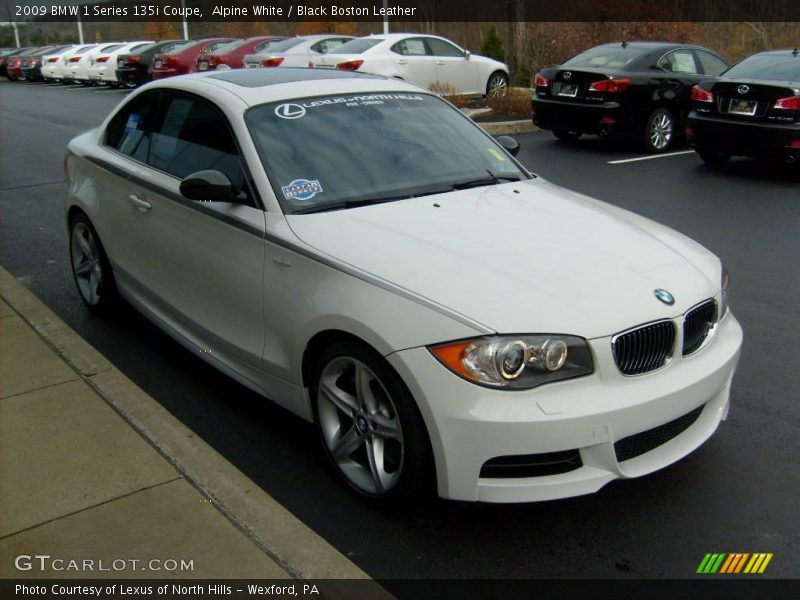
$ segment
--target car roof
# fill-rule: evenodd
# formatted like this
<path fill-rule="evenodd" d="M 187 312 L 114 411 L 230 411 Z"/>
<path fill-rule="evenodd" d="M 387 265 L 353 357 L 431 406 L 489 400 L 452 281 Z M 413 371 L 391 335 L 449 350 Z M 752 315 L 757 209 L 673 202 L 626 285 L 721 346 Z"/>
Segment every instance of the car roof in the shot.
<path fill-rule="evenodd" d="M 277 69 L 236 69 L 221 71 L 197 73 L 176 78 L 157 80 L 141 89 L 151 89 L 162 88 L 201 92 L 211 92 L 210 86 L 213 86 L 216 97 L 225 92 L 238 98 L 246 104 L 252 106 L 269 102 L 316 96 L 357 93 L 384 93 L 388 92 L 411 93 L 429 93 L 425 90 L 401 80 L 374 75 L 329 69 L 287 68 Z"/>

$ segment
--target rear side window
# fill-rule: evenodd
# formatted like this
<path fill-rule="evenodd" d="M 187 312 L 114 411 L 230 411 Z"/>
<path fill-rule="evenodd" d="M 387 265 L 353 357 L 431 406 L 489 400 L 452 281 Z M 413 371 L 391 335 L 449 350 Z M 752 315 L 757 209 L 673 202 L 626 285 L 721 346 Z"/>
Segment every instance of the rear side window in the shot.
<path fill-rule="evenodd" d="M 112 119 L 106 131 L 105 141 L 106 145 L 145 164 L 149 157 L 153 129 L 157 127 L 159 91 L 145 92 L 125 105 Z"/>
<path fill-rule="evenodd" d="M 148 165 L 181 179 L 197 171 L 214 169 L 223 172 L 239 189 L 246 189 L 244 173 L 237 146 L 227 121 L 221 112 L 209 102 L 190 94 L 163 92 L 161 100 L 164 115 L 160 125 L 153 133 Z"/>
<path fill-rule="evenodd" d="M 729 67 L 723 60 L 707 51 L 700 50 L 696 50 L 696 55 L 699 61 L 701 67 L 704 74 L 715 76 L 719 75 Z"/>
<path fill-rule="evenodd" d="M 392 46 L 392 52 L 406 56 L 424 56 L 428 54 L 425 40 L 421 38 L 410 38 L 399 42 Z"/>
<path fill-rule="evenodd" d="M 350 41 L 351 38 L 329 38 L 320 41 L 311 46 L 311 50 L 318 53 L 323 54 L 329 53 L 340 48 L 344 44 Z"/>
<path fill-rule="evenodd" d="M 361 54 L 369 50 L 384 41 L 386 41 L 382 38 L 358 38 L 360 39 L 355 39 L 348 42 L 339 47 L 336 51 L 337 54 Z"/>
<path fill-rule="evenodd" d="M 699 73 L 692 50 L 687 49 L 682 49 L 669 52 L 658 61 L 657 66 L 668 72 L 694 74 Z"/>

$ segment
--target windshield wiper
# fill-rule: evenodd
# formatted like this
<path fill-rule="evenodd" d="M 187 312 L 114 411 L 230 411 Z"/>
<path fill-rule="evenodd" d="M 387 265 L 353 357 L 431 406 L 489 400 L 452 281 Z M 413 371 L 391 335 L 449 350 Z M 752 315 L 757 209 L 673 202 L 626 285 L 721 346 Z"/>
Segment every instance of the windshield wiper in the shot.
<path fill-rule="evenodd" d="M 370 205 L 385 203 L 433 194 L 440 193 L 440 189 L 435 191 L 427 191 L 416 193 L 411 193 L 382 197 L 375 197 L 353 200 L 349 200 L 310 207 L 302 209 L 295 210 L 290 214 L 308 214 L 355 208 Z"/>
<path fill-rule="evenodd" d="M 495 185 L 504 182 L 520 181 L 520 178 L 516 176 L 507 176 L 497 175 L 487 168 L 488 177 L 482 177 L 453 183 L 450 187 L 451 190 L 461 190 L 476 187 L 491 185 Z"/>

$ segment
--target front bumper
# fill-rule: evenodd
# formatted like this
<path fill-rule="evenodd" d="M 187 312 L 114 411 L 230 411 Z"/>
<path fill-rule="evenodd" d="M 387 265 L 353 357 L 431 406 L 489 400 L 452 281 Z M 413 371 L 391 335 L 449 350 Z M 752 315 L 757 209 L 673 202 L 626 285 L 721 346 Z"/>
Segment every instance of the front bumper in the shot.
<path fill-rule="evenodd" d="M 731 155 L 752 156 L 792 156 L 796 159 L 800 159 L 800 147 L 791 148 L 791 142 L 800 143 L 800 123 L 758 123 L 706 117 L 693 112 L 688 116 L 687 125 L 691 132 L 688 138 L 688 145 L 696 149 L 720 152 Z"/>
<path fill-rule="evenodd" d="M 532 101 L 533 117 L 533 123 L 542 129 L 551 130 L 564 130 L 597 135 L 626 134 L 631 132 L 631 125 L 628 119 L 617 102 L 607 102 L 595 104 L 554 100 L 535 96 Z"/>
<path fill-rule="evenodd" d="M 609 337 L 590 340 L 595 366 L 594 375 L 546 385 L 527 391 L 499 391 L 477 386 L 452 374 L 424 348 L 402 350 L 387 357 L 415 396 L 427 426 L 435 456 L 439 495 L 446 498 L 471 501 L 514 502 L 550 500 L 595 492 L 614 479 L 638 477 L 665 467 L 687 455 L 708 439 L 727 415 L 731 381 L 738 362 L 742 340 L 742 328 L 730 312 L 713 330 L 712 337 L 702 349 L 684 359 L 678 351 L 669 364 L 656 371 L 636 377 L 621 376 L 614 363 Z M 481 477 L 481 469 L 488 461 L 502 457 L 558 453 L 577 450 L 582 465 L 565 473 L 527 477 Z M 618 460 L 614 445 L 622 439 L 668 424 L 702 407 L 702 413 L 684 431 L 653 449 L 628 460 Z M 681 348 L 680 334 L 675 347 Z"/>

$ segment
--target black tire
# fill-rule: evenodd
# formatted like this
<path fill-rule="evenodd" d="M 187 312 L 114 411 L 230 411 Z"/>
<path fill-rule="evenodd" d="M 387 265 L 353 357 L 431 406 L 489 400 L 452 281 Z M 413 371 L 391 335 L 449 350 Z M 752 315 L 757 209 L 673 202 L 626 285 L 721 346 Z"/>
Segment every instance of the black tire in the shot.
<path fill-rule="evenodd" d="M 111 267 L 104 249 L 95 229 L 87 217 L 82 213 L 78 213 L 69 221 L 69 240 L 70 262 L 73 278 L 80 296 L 88 310 L 96 314 L 108 314 L 118 305 L 118 296 L 113 274 Z M 83 239 L 86 245 L 82 244 L 78 237 Z M 89 270 L 81 273 L 81 268 Z"/>
<path fill-rule="evenodd" d="M 727 163 L 730 158 L 730 155 L 717 151 L 705 149 L 696 149 L 697 154 L 698 154 L 703 162 L 712 167 L 720 167 Z"/>
<path fill-rule="evenodd" d="M 562 141 L 569 142 L 574 142 L 578 140 L 582 135 L 580 132 L 561 129 L 553 129 L 552 132 L 554 136 L 558 139 Z"/>
<path fill-rule="evenodd" d="M 678 127 L 676 118 L 671 111 L 662 107 L 654 110 L 648 117 L 646 121 L 642 141 L 645 150 L 650 153 L 659 153 L 664 152 L 669 149 L 678 133 Z"/>
<path fill-rule="evenodd" d="M 418 500 L 430 495 L 435 479 L 433 454 L 425 425 L 416 403 L 400 377 L 381 355 L 364 344 L 343 339 L 330 345 L 318 357 L 311 378 L 310 392 L 316 429 L 324 452 L 341 481 L 359 497 L 371 503 L 382 505 L 392 505 L 401 501 Z M 359 370 L 371 398 L 362 402 L 362 395 L 356 391 Z M 329 389 L 336 390 L 336 403 L 320 388 Z M 376 475 L 378 467 L 386 477 L 385 489 L 381 475 Z M 381 456 L 381 464 L 373 469 L 377 461 L 369 458 Z M 399 441 L 387 438 L 388 434 L 399 435 Z M 373 404 L 373 412 L 366 406 L 366 402 Z M 337 449 L 341 449 L 338 458 L 334 455 Z"/>
<path fill-rule="evenodd" d="M 503 71 L 497 71 L 492 73 L 487 81 L 486 92 L 486 97 L 498 96 L 502 96 L 506 94 L 508 89 L 508 77 Z"/>

